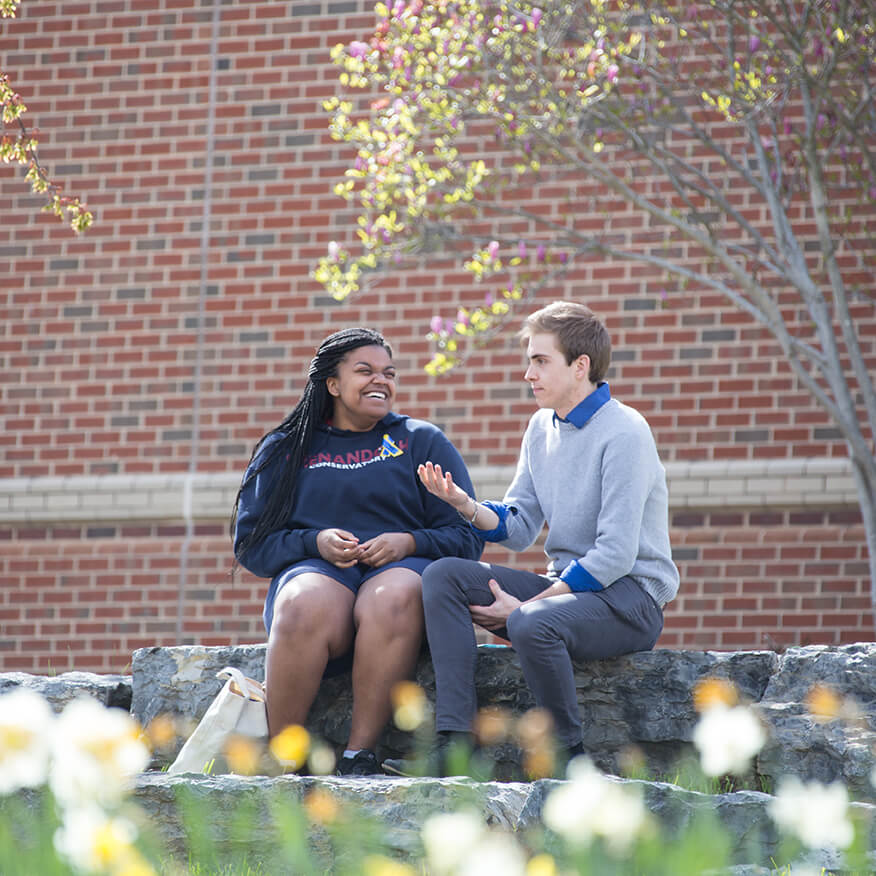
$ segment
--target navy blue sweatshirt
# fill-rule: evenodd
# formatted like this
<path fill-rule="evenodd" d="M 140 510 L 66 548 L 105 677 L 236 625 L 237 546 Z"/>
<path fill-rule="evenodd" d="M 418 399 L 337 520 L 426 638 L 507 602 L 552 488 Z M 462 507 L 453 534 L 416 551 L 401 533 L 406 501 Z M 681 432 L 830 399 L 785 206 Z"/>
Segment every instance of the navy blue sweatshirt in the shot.
<path fill-rule="evenodd" d="M 451 506 L 429 493 L 421 484 L 416 472 L 418 465 L 430 460 L 452 474 L 455 483 L 473 495 L 471 480 L 460 454 L 439 428 L 428 422 L 389 412 L 370 432 L 343 431 L 327 425 L 318 428 L 297 480 L 294 508 L 285 528 L 273 532 L 238 558 L 243 566 L 259 577 L 273 578 L 299 561 L 320 556 L 315 540 L 320 530 L 339 527 L 356 535 L 361 543 L 385 532 L 409 532 L 416 542 L 415 556 L 434 559 L 449 555 L 478 560 L 484 544 Z M 241 493 L 234 539 L 235 553 L 242 539 L 252 530 L 266 502 L 282 460 L 276 458 L 248 484 Z M 264 459 L 281 436 L 277 432 L 267 438 L 245 476 Z"/>

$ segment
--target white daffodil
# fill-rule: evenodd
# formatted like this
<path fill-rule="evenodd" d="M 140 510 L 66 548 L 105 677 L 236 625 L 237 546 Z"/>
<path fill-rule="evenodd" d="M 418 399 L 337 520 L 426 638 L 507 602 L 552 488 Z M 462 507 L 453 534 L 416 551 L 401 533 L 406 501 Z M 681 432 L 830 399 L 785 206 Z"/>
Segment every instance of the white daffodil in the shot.
<path fill-rule="evenodd" d="M 22 788 L 39 786 L 47 780 L 54 715 L 46 700 L 38 694 L 26 688 L 19 688 L 0 696 L 0 794 L 7 794 Z"/>
<path fill-rule="evenodd" d="M 779 828 L 798 837 L 803 844 L 812 849 L 845 849 L 852 843 L 854 832 L 848 811 L 849 804 L 847 788 L 840 782 L 834 782 L 828 785 L 815 781 L 803 782 L 796 777 L 791 776 L 781 779 L 776 795 L 769 805 L 769 813 Z"/>
<path fill-rule="evenodd" d="M 578 757 L 568 767 L 568 781 L 552 790 L 546 800 L 543 812 L 544 823 L 553 831 L 575 845 L 588 845 L 596 837 L 603 838 L 611 852 L 623 854 L 647 824 L 647 813 L 638 788 L 608 779 L 596 769 L 589 759 Z"/>
<path fill-rule="evenodd" d="M 110 816 L 98 807 L 86 804 L 66 811 L 64 822 L 55 833 L 54 842 L 57 851 L 77 870 L 90 874 L 129 873 L 143 874 L 154 872 L 134 845 L 138 835 L 136 824 L 122 816 Z"/>
<path fill-rule="evenodd" d="M 147 766 L 150 756 L 148 749 L 141 739 L 137 723 L 124 710 L 105 707 L 92 698 L 80 697 L 68 704 L 57 720 L 53 741 L 53 762 L 49 783 L 56 799 L 64 806 L 76 805 L 84 801 L 92 801 L 105 805 L 117 802 L 128 792 L 132 778 Z"/>
<path fill-rule="evenodd" d="M 718 704 L 706 709 L 694 730 L 693 741 L 700 754 L 702 770 L 709 776 L 744 773 L 749 767 L 751 760 L 761 749 L 766 741 L 766 733 L 761 722 L 750 707 Z"/>
<path fill-rule="evenodd" d="M 497 830 L 488 830 L 476 843 L 456 871 L 457 876 L 483 876 L 483 874 L 501 874 L 501 876 L 526 876 L 527 862 L 525 854 L 511 834 Z"/>
<path fill-rule="evenodd" d="M 465 862 L 471 851 L 486 833 L 487 828 L 482 818 L 474 812 L 463 811 L 452 813 L 444 813 L 432 816 L 425 823 L 421 832 L 426 856 L 431 871 L 440 876 L 455 873 L 461 864 Z"/>

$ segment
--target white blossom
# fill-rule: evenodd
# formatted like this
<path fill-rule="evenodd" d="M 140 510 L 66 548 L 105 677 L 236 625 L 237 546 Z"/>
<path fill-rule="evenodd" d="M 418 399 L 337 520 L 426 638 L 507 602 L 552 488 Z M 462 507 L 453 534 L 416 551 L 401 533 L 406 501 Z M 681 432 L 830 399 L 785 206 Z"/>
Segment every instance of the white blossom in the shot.
<path fill-rule="evenodd" d="M 108 709 L 90 697 L 80 697 L 70 703 L 58 718 L 53 739 L 53 761 L 49 782 L 56 799 L 64 806 L 77 805 L 84 801 L 93 801 L 102 805 L 112 804 L 120 800 L 129 790 L 132 778 L 146 767 L 150 757 L 149 750 L 140 738 L 138 725 L 126 711 L 114 708 Z"/>
<path fill-rule="evenodd" d="M 848 791 L 840 781 L 826 785 L 816 781 L 804 782 L 793 776 L 781 779 L 776 795 L 769 805 L 769 813 L 779 828 L 796 836 L 803 844 L 812 849 L 846 848 L 853 842 L 854 830 L 848 815 Z"/>
<path fill-rule="evenodd" d="M 464 862 L 474 847 L 486 832 L 486 826 L 482 818 L 474 812 L 462 811 L 453 813 L 444 813 L 432 816 L 426 821 L 422 829 L 423 845 L 431 871 L 441 876 L 457 872 L 458 867 Z"/>
<path fill-rule="evenodd" d="M 110 816 L 97 806 L 83 805 L 65 811 L 64 824 L 55 831 L 54 842 L 57 851 L 76 869 L 87 874 L 117 872 L 124 869 L 120 865 L 140 857 L 133 845 L 139 834 L 133 822 L 123 816 Z"/>
<path fill-rule="evenodd" d="M 607 778 L 597 770 L 589 759 L 578 757 L 568 767 L 568 781 L 552 790 L 546 799 L 543 815 L 546 825 L 569 842 L 578 845 L 587 845 L 596 837 L 603 838 L 611 851 L 620 854 L 624 853 L 647 825 L 647 812 L 638 789 Z"/>
<path fill-rule="evenodd" d="M 457 876 L 484 876 L 484 874 L 493 874 L 499 876 L 525 876 L 527 863 L 525 854 L 515 839 L 505 831 L 491 830 L 481 836 L 456 871 Z"/>
<path fill-rule="evenodd" d="M 22 788 L 39 786 L 45 782 L 48 772 L 54 716 L 50 707 L 42 696 L 26 688 L 19 688 L 0 696 L 0 794 L 7 794 Z"/>
<path fill-rule="evenodd" d="M 753 757 L 760 751 L 766 741 L 766 733 L 761 722 L 750 707 L 718 704 L 706 710 L 694 730 L 693 741 L 700 754 L 702 770 L 709 776 L 718 776 L 730 773 L 739 774 L 747 770 Z"/>

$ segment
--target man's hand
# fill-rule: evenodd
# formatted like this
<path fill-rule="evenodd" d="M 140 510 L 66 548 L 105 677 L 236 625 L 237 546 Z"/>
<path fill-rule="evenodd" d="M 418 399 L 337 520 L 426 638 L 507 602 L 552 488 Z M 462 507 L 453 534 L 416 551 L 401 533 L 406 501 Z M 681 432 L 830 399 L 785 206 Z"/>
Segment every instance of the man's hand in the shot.
<path fill-rule="evenodd" d="M 454 483 L 451 473 L 442 471 L 441 466 L 428 462 L 418 466 L 417 472 L 420 480 L 429 492 L 451 505 L 459 512 L 470 509 L 474 501 L 464 490 Z"/>
<path fill-rule="evenodd" d="M 488 583 L 494 597 L 494 602 L 488 606 L 470 605 L 469 609 L 473 622 L 486 629 L 492 631 L 504 627 L 510 614 L 520 605 L 521 601 L 501 589 L 496 579 L 490 579 Z"/>
<path fill-rule="evenodd" d="M 365 542 L 361 546 L 359 561 L 376 568 L 402 559 L 414 553 L 416 545 L 413 535 L 405 532 L 390 532 L 379 535 Z"/>
<path fill-rule="evenodd" d="M 348 568 L 360 561 L 363 548 L 359 545 L 358 538 L 350 532 L 335 528 L 331 528 L 320 531 L 317 536 L 317 547 L 322 558 L 340 568 Z"/>

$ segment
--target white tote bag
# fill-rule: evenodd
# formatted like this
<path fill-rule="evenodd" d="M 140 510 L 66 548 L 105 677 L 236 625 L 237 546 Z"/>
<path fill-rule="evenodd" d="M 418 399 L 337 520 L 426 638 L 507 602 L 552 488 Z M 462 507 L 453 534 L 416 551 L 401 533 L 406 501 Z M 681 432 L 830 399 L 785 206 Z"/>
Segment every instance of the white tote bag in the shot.
<path fill-rule="evenodd" d="M 222 688 L 168 770 L 168 775 L 186 772 L 203 772 L 209 763 L 221 757 L 226 744 L 232 736 L 242 736 L 262 744 L 267 743 L 268 733 L 264 685 L 244 675 L 236 667 L 226 667 L 217 673 L 217 677 L 227 679 Z"/>

